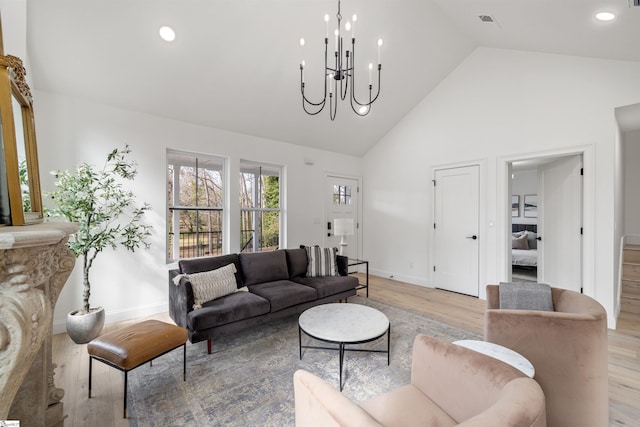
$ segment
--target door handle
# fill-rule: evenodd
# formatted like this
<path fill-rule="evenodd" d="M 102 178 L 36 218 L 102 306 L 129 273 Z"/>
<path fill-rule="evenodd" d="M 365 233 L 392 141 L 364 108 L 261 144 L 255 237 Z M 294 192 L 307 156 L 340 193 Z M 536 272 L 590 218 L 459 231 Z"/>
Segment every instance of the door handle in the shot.
<path fill-rule="evenodd" d="M 536 240 L 541 241 L 542 239 L 542 237 L 541 236 L 537 236 L 536 239 Z"/>
<path fill-rule="evenodd" d="M 475 240 L 478 239 L 477 235 L 473 235 L 471 236 L 470 236 L 465 237 L 471 239 Z"/>

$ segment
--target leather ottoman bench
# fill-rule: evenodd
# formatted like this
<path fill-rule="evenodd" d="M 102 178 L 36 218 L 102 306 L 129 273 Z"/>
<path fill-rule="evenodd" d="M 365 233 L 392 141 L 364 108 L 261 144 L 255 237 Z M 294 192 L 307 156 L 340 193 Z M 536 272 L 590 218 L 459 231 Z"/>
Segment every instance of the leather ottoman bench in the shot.
<path fill-rule="evenodd" d="M 95 359 L 124 372 L 124 395 L 123 418 L 127 417 L 126 409 L 127 399 L 127 375 L 129 371 L 147 362 L 152 364 L 152 360 L 169 352 L 181 346 L 183 347 L 183 381 L 186 381 L 186 350 L 187 332 L 184 328 L 155 320 L 148 320 L 116 331 L 105 334 L 91 341 L 87 347 L 90 358 L 89 363 L 89 376 L 88 397 L 91 398 L 92 380 L 92 361 Z"/>

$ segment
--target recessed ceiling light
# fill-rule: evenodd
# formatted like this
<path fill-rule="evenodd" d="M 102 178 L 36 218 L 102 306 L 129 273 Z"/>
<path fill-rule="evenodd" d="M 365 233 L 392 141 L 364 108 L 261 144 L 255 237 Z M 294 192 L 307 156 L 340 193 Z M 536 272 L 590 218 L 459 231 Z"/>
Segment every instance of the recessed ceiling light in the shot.
<path fill-rule="evenodd" d="M 168 42 L 175 40 L 176 34 L 175 36 L 175 31 L 171 28 L 167 26 L 162 26 L 159 30 L 160 37 L 164 40 Z"/>
<path fill-rule="evenodd" d="M 607 22 L 614 20 L 616 17 L 615 13 L 603 11 L 595 14 L 595 18 L 600 21 Z"/>

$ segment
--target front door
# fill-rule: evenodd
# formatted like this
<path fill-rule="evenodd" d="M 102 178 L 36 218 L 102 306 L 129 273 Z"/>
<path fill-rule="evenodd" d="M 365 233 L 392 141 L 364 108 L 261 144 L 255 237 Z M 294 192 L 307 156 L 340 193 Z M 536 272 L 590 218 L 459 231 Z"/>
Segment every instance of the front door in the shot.
<path fill-rule="evenodd" d="M 483 236 L 479 236 L 479 165 L 465 167 L 437 170 L 435 174 L 434 257 L 434 285 L 439 288 L 469 295 L 479 296 L 479 239 Z"/>
<path fill-rule="evenodd" d="M 358 258 L 359 254 L 359 235 L 360 229 L 358 221 L 359 195 L 359 183 L 358 179 L 329 175 L 327 177 L 325 209 L 325 247 L 331 247 L 342 248 L 342 254 L 351 258 Z M 347 245 L 340 246 L 341 241 Z"/>

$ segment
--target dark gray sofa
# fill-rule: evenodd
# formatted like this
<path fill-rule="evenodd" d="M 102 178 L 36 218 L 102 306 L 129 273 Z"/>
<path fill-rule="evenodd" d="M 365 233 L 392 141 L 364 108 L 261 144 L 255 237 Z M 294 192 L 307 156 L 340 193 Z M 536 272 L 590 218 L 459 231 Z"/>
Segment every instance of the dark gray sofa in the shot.
<path fill-rule="evenodd" d="M 306 277 L 307 267 L 307 254 L 304 248 L 298 249 L 283 249 L 269 252 L 244 253 L 183 260 L 179 261 L 179 269 L 169 270 L 169 314 L 176 324 L 187 329 L 189 338 L 192 343 L 207 340 L 207 348 L 210 355 L 212 339 L 227 335 L 277 319 L 299 313 L 315 305 L 343 300 L 356 294 L 358 279 L 348 275 L 347 258 L 342 256 L 337 257 L 338 276 Z M 185 277 L 181 278 L 179 286 L 174 284 L 173 279 L 179 274 L 190 274 L 213 270 L 225 266 L 231 263 L 236 264 L 236 284 L 239 289 L 246 286 L 250 292 L 236 292 L 203 304 L 201 309 L 193 310 L 194 298 L 191 285 Z"/>

